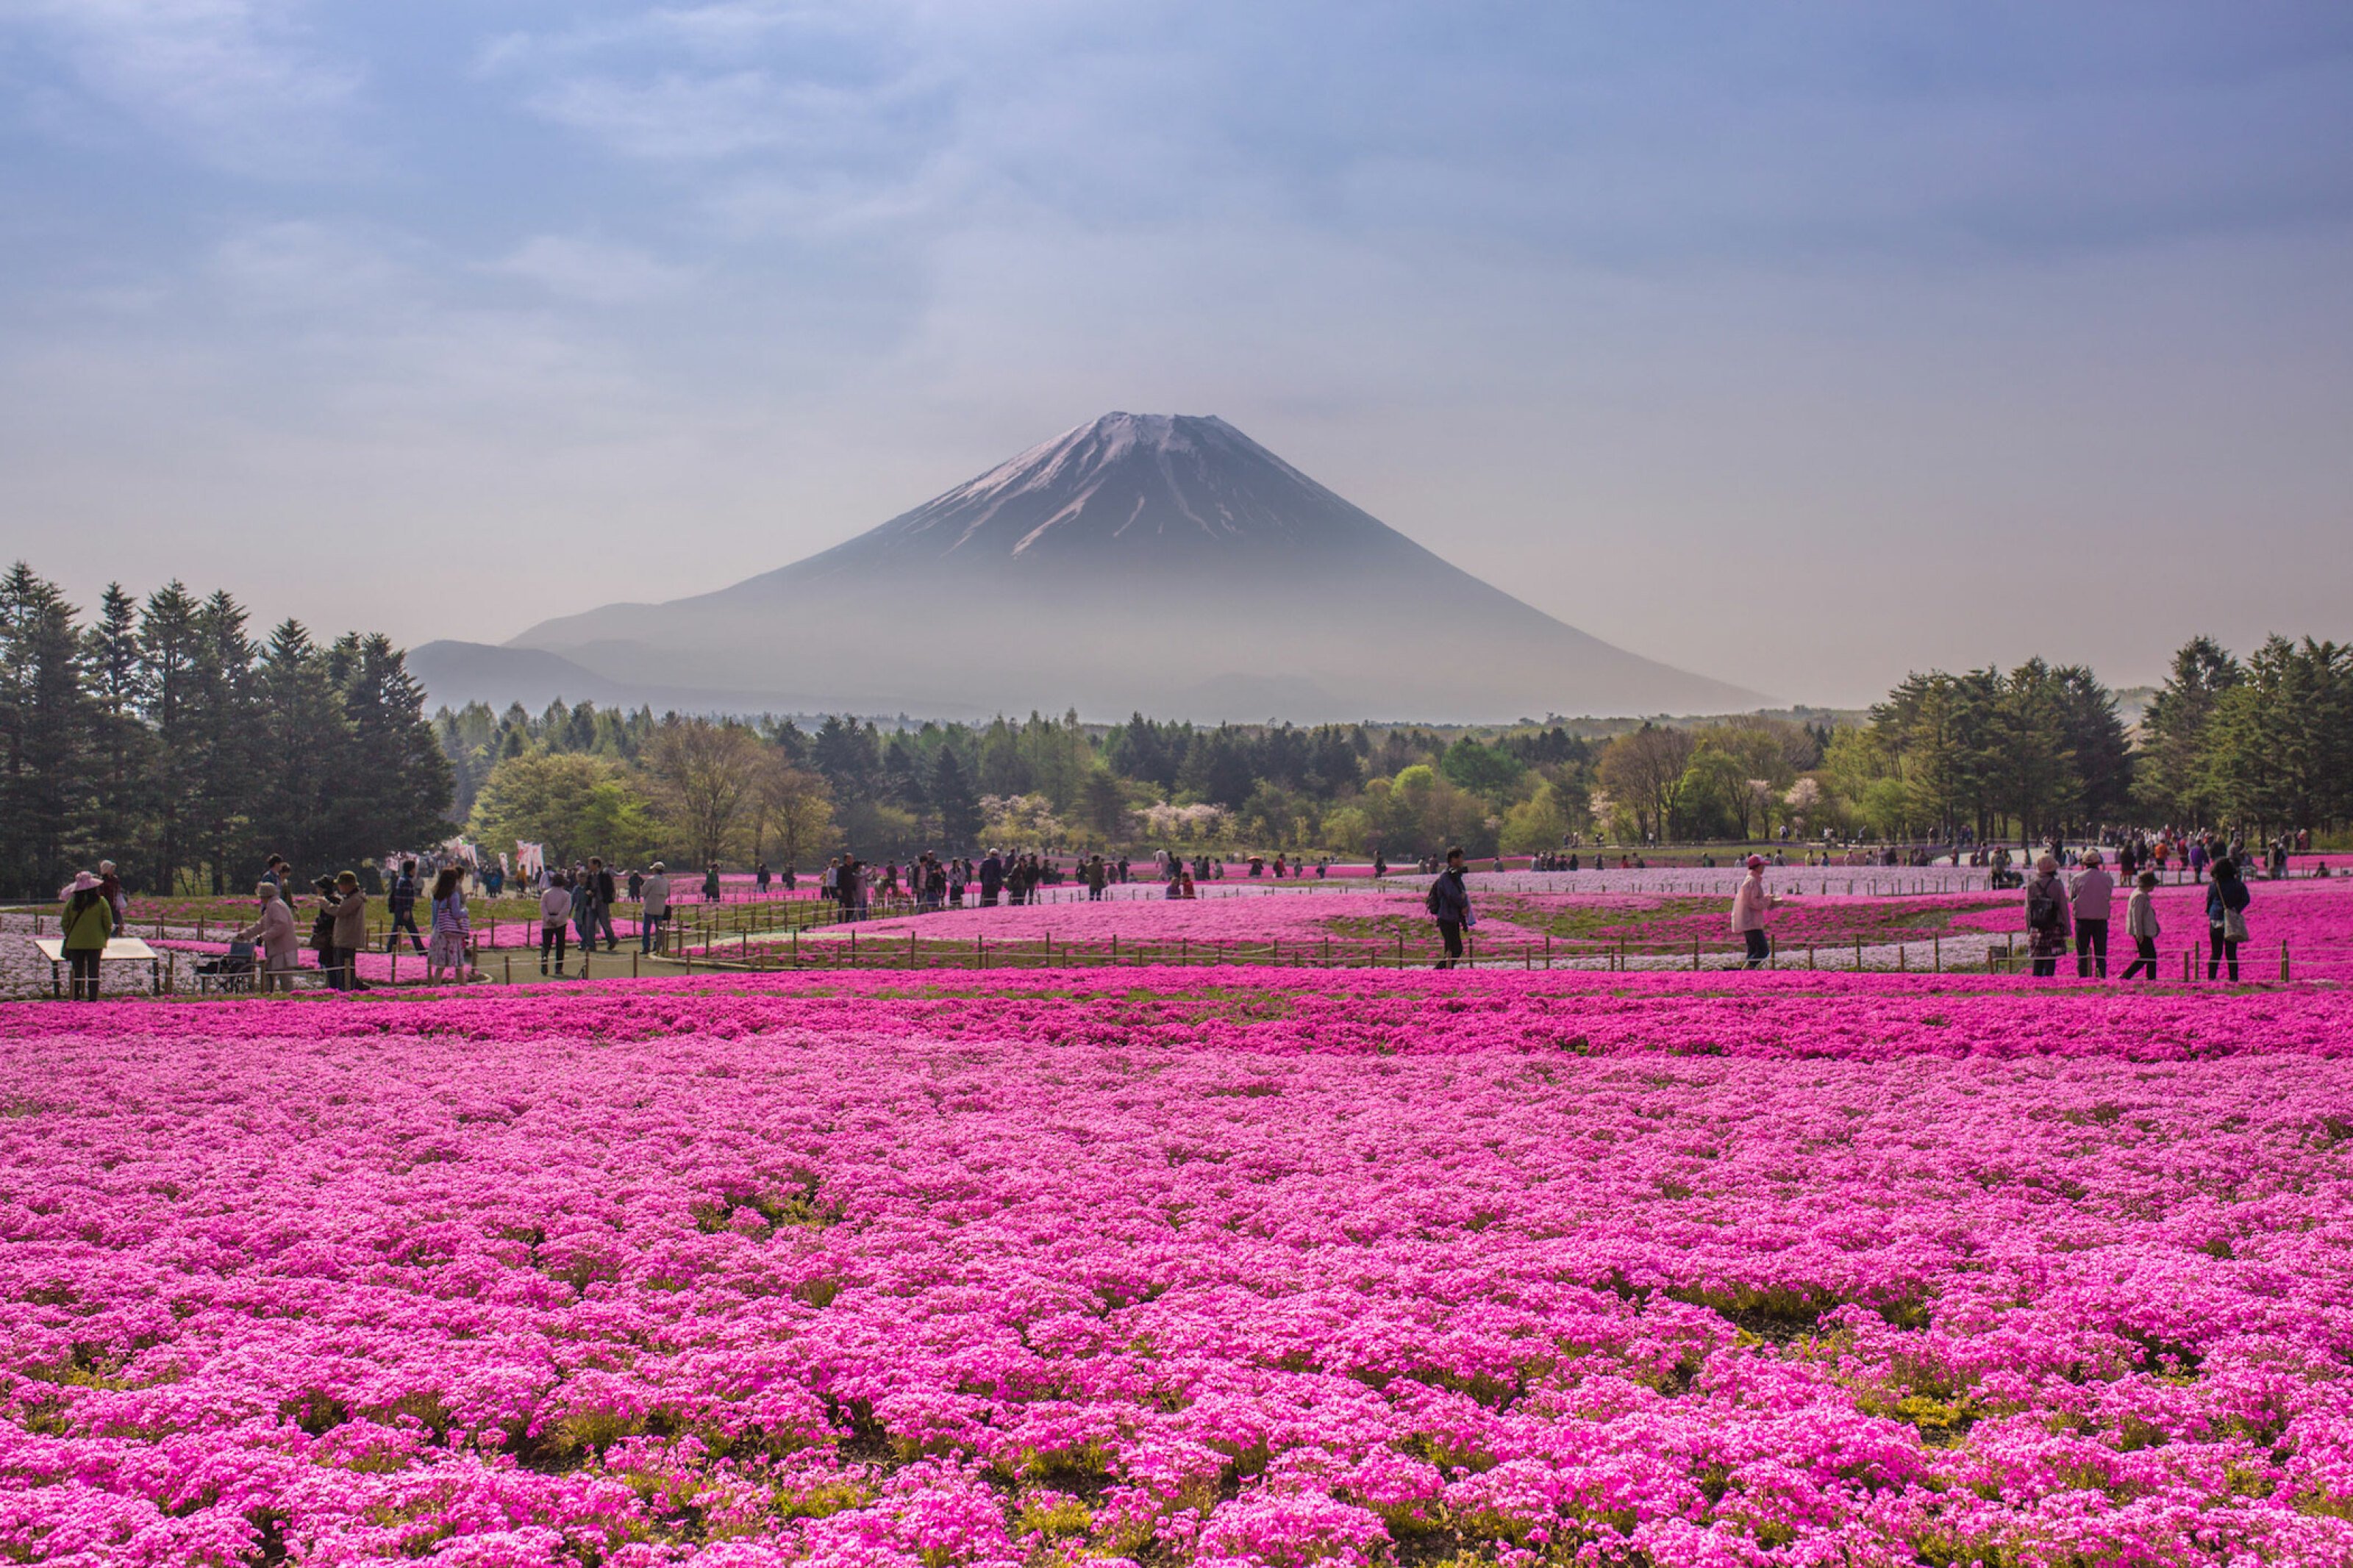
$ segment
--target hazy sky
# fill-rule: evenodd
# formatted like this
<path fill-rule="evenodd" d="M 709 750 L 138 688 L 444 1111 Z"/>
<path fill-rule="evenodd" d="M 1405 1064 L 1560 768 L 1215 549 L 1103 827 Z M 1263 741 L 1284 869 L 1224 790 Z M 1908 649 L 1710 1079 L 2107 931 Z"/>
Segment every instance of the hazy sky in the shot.
<path fill-rule="evenodd" d="M 90 601 L 107 579 L 228 586 L 268 619 L 499 641 L 544 616 L 715 587 L 850 536 L 1064 427 L 1108 410 L 1219 414 L 1382 519 L 1548 612 L 1640 652 L 1798 700 L 1863 701 L 1910 668 L 2055 655 L 2141 681 L 2190 633 L 2353 635 L 2353 5 L 2326 3 L 1875 5 L 992 3 L 562 5 L 529 0 L 0 0 L 0 542 Z M 910 605 L 874 605 L 877 634 L 944 635 Z M 1466 626 L 1446 633 L 1451 656 L 1511 658 Z"/>

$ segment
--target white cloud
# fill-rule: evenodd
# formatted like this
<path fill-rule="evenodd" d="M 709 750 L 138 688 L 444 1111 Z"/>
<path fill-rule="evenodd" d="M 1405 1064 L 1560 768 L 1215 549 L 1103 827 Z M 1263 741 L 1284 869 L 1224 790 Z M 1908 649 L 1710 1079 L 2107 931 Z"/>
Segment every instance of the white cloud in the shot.
<path fill-rule="evenodd" d="M 347 159 L 351 149 L 333 132 L 336 117 L 354 98 L 364 78 L 358 68 L 324 58 L 302 25 L 301 0 L 0 0 L 0 25 L 13 24 L 61 62 L 71 80 L 106 112 L 172 141 L 178 150 L 197 160 L 242 174 L 278 176 L 315 174 Z"/>

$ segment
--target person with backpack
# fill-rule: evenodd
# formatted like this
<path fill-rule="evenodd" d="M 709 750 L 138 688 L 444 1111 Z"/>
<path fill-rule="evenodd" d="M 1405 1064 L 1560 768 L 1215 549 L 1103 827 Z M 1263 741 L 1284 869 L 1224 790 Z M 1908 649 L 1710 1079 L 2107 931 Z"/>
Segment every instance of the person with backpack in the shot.
<path fill-rule="evenodd" d="M 2153 892 L 2159 883 L 2156 872 L 2143 869 L 2136 879 L 2136 889 L 2127 904 L 2127 935 L 2134 941 L 2137 957 L 2120 977 L 2126 982 L 2145 972 L 2147 980 L 2153 983 L 2158 979 L 2158 941 L 2160 931 L 2153 902 Z"/>
<path fill-rule="evenodd" d="M 2098 978 L 2107 978 L 2107 941 L 2115 882 L 2105 869 L 2101 852 L 2096 847 L 2085 849 L 2081 861 L 2085 868 L 2074 878 L 2069 892 L 2079 979 L 2091 976 L 2095 962 Z"/>
<path fill-rule="evenodd" d="M 2234 859 L 2223 855 L 2211 862 L 2206 903 L 2210 939 L 2210 956 L 2206 973 L 2210 982 L 2217 978 L 2218 970 L 2227 962 L 2228 979 L 2234 984 L 2240 980 L 2239 949 L 2250 937 L 2244 912 L 2253 898 Z"/>
<path fill-rule="evenodd" d="M 1426 908 L 1435 921 L 1446 955 L 1434 964 L 1436 969 L 1450 970 L 1464 956 L 1463 931 L 1476 923 L 1463 880 L 1465 868 L 1463 850 L 1458 847 L 1447 850 L 1444 868 L 1437 874 L 1426 895 Z"/>
<path fill-rule="evenodd" d="M 68 903 L 60 921 L 62 952 L 69 966 L 69 995 L 72 1000 L 94 1002 L 100 999 L 100 960 L 115 928 L 114 910 L 103 893 L 101 879 L 87 871 L 79 872 L 67 889 Z"/>
<path fill-rule="evenodd" d="M 2025 894 L 2029 943 L 2034 977 L 2055 977 L 2058 960 L 2068 949 L 2072 921 L 2066 887 L 2060 878 L 2058 858 L 2046 851 L 2037 861 L 2035 875 L 2026 881 Z"/>
<path fill-rule="evenodd" d="M 425 954 L 427 947 L 414 917 L 414 910 L 418 895 L 416 859 L 405 859 L 400 864 L 399 869 L 387 892 L 386 902 L 389 923 L 385 952 L 388 954 L 396 951 L 401 931 L 406 931 L 418 954 Z"/>

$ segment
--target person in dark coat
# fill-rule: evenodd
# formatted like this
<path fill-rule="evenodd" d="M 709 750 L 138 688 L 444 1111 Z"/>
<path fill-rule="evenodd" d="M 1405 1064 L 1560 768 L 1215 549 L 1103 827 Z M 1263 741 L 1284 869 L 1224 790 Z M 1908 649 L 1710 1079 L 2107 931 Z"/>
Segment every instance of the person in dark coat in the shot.
<path fill-rule="evenodd" d="M 1474 921 L 1464 881 L 1464 853 L 1459 847 L 1448 849 L 1444 866 L 1430 886 L 1426 902 L 1443 944 L 1445 956 L 1433 966 L 1439 969 L 1451 969 L 1464 955 L 1462 931 Z"/>

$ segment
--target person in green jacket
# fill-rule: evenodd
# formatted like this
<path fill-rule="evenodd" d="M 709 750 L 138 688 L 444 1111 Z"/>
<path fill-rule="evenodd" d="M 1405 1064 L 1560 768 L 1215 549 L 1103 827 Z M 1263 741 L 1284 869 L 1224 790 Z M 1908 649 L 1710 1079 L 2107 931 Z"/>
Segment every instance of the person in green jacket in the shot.
<path fill-rule="evenodd" d="M 63 933 L 62 950 L 70 966 L 70 999 L 95 1002 L 100 996 L 100 961 L 114 928 L 114 910 L 104 896 L 100 879 L 87 871 L 79 872 L 68 890 L 69 902 L 61 922 Z"/>

